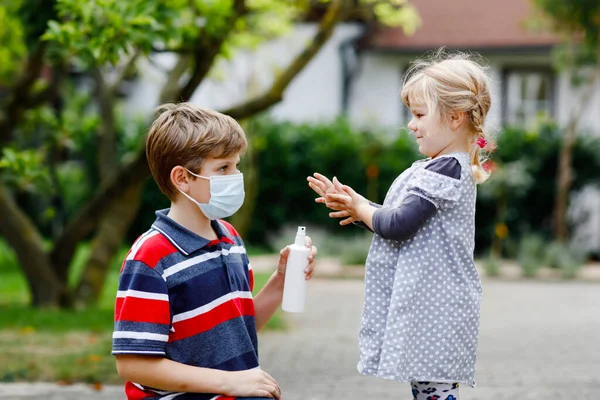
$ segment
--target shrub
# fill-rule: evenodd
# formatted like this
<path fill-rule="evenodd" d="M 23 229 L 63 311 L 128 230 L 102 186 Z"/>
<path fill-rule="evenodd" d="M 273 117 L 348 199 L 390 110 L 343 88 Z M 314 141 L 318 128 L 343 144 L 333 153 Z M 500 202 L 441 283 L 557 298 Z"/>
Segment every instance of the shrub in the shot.
<path fill-rule="evenodd" d="M 491 277 L 496 277 L 500 275 L 501 260 L 499 258 L 495 256 L 491 254 L 487 256 L 483 262 L 484 269 L 486 276 Z"/>
<path fill-rule="evenodd" d="M 552 242 L 546 249 L 546 258 L 548 265 L 554 268 L 558 268 L 561 272 L 562 277 L 565 279 L 572 279 L 576 278 L 578 272 L 584 264 L 586 257 L 585 251 L 577 247 L 573 244 L 568 245 L 560 243 Z"/>
<path fill-rule="evenodd" d="M 520 243 L 519 256 L 519 261 L 524 277 L 534 277 L 541 266 L 543 258 L 544 241 L 542 237 L 534 234 L 531 234 L 523 237 Z"/>

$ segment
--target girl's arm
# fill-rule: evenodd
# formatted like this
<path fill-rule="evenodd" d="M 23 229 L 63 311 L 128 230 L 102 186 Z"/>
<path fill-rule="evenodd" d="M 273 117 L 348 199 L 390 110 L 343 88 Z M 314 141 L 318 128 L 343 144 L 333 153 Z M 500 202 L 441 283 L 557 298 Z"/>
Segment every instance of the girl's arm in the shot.
<path fill-rule="evenodd" d="M 405 240 L 413 236 L 425 223 L 430 218 L 435 214 L 436 208 L 434 204 L 423 198 L 414 194 L 410 194 L 405 197 L 402 203 L 398 208 L 382 208 L 376 211 L 372 218 L 372 222 L 375 233 L 384 238 L 399 241 Z"/>
<path fill-rule="evenodd" d="M 338 190 L 338 194 L 330 194 L 326 195 L 328 207 L 339 211 L 330 213 L 331 218 L 348 218 L 340 222 L 343 226 L 348 219 L 360 221 L 370 228 L 373 232 L 386 239 L 402 241 L 412 237 L 437 211 L 436 205 L 430 201 L 416 194 L 408 194 L 398 208 L 378 207 L 358 194 L 351 188 L 340 183 L 334 178 L 334 185 Z M 433 172 L 455 179 L 460 179 L 461 173 L 460 163 L 453 157 L 444 157 L 429 163 L 425 168 Z"/>
<path fill-rule="evenodd" d="M 373 229 L 371 228 L 366 224 L 362 221 L 354 221 L 353 224 L 371 232 L 374 233 Z M 377 204 L 373 202 L 369 202 L 370 205 L 376 208 L 382 208 L 382 205 Z"/>

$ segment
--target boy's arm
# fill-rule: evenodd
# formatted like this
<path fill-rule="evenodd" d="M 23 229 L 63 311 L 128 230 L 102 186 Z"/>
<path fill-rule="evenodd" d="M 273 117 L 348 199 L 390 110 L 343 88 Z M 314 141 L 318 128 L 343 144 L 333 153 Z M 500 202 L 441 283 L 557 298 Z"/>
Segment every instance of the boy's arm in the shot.
<path fill-rule="evenodd" d="M 256 327 L 257 331 L 261 330 L 272 316 L 281 304 L 283 295 L 284 280 L 284 276 L 277 271 L 275 271 L 262 289 L 254 298 L 255 318 Z M 289 249 L 287 248 L 281 251 L 289 253 Z"/>
<path fill-rule="evenodd" d="M 116 358 L 117 369 L 120 377 L 125 380 L 161 390 L 179 392 L 211 393 L 222 394 L 229 396 L 261 397 L 280 398 L 280 390 L 276 381 L 267 373 L 259 369 L 231 372 L 191 366 L 180 363 L 161 357 L 127 354 L 118 354 Z"/>
<path fill-rule="evenodd" d="M 224 371 L 195 367 L 176 362 L 163 357 L 155 357 L 143 355 L 125 354 L 116 355 L 116 362 L 118 374 L 122 379 L 161 390 L 180 392 L 223 393 L 227 391 L 226 376 Z"/>
<path fill-rule="evenodd" d="M 257 331 L 263 328 L 281 304 L 283 296 L 283 292 L 287 260 L 291 249 L 287 247 L 280 251 L 277 268 L 263 288 L 254 298 L 255 314 L 255 320 Z M 305 270 L 307 280 L 311 279 L 314 271 L 315 263 L 315 258 L 317 254 L 317 248 L 312 245 L 312 241 L 309 236 L 305 236 L 305 242 L 310 251 L 308 258 L 308 265 Z"/>

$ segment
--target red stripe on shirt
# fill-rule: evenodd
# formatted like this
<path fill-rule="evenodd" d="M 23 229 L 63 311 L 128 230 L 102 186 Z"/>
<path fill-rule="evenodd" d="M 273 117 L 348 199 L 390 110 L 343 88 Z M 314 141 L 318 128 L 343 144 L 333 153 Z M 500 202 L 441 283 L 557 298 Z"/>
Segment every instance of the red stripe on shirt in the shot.
<path fill-rule="evenodd" d="M 168 301 L 161 300 L 137 298 L 127 296 L 129 297 L 119 297 L 116 299 L 115 312 L 115 321 L 121 321 L 144 322 L 162 324 L 170 324 L 170 307 Z"/>
<path fill-rule="evenodd" d="M 215 246 L 221 243 L 231 244 L 233 245 L 236 243 L 228 237 L 227 236 L 223 236 L 219 239 L 215 239 L 209 242 L 206 246 L 211 247 L 211 246 Z"/>
<path fill-rule="evenodd" d="M 122 273 L 124 269 L 130 255 L 133 250 L 133 249 L 137 243 L 145 234 L 144 234 L 137 237 L 132 246 L 129 250 L 125 256 L 125 257 L 121 266 L 120 272 Z"/>
<path fill-rule="evenodd" d="M 173 246 L 169 240 L 159 233 L 145 240 L 141 246 L 137 251 L 133 259 L 142 262 L 153 269 L 161 259 L 173 253 L 177 252 L 177 249 Z"/>
<path fill-rule="evenodd" d="M 223 224 L 232 236 L 240 238 L 239 237 L 241 236 L 239 234 L 233 226 L 228 222 L 223 220 L 219 220 L 219 222 Z"/>
<path fill-rule="evenodd" d="M 253 270 L 250 269 L 249 272 L 249 279 L 250 291 L 253 291 L 254 289 L 254 275 Z"/>
<path fill-rule="evenodd" d="M 127 381 L 125 385 L 125 392 L 128 400 L 142 400 L 151 397 L 155 397 L 158 395 L 155 393 L 150 391 L 146 391 L 142 390 L 136 386 L 131 382 Z"/>
<path fill-rule="evenodd" d="M 127 260 L 128 262 L 127 257 L 128 257 L 130 252 L 132 251 L 130 250 L 127 254 L 125 258 L 122 263 L 120 270 L 120 274 L 121 272 L 122 274 L 125 267 Z"/>
<path fill-rule="evenodd" d="M 132 248 L 130 248 L 125 257 L 123 261 L 121 266 L 120 273 L 122 273 L 128 260 L 128 258 L 132 251 Z M 139 238 L 138 239 L 139 241 Z"/>
<path fill-rule="evenodd" d="M 170 342 L 187 338 L 209 330 L 222 323 L 232 319 L 244 316 L 254 316 L 255 314 L 253 299 L 239 298 L 234 298 L 216 307 L 209 311 L 189 319 L 173 323 L 174 333 L 171 333 L 169 340 Z"/>

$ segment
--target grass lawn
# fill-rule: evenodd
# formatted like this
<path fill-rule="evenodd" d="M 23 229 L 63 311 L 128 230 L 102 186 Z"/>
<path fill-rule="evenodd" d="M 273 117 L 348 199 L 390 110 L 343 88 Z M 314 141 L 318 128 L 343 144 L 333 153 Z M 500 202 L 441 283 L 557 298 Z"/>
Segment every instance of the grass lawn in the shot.
<path fill-rule="evenodd" d="M 116 373 L 114 357 L 110 355 L 113 324 L 113 308 L 121 260 L 126 251 L 122 251 L 112 265 L 101 301 L 97 307 L 80 310 L 37 310 L 27 306 L 29 299 L 25 281 L 12 254 L 0 242 L 0 382 L 40 380 L 48 381 L 102 383 L 106 384 L 122 382 Z M 82 268 L 87 250 L 85 246 L 80 249 L 73 266 L 71 280 L 75 282 Z M 285 325 L 279 311 L 269 322 L 266 329 L 284 329 Z M 255 279 L 255 293 L 262 288 L 271 274 L 256 274 Z"/>

